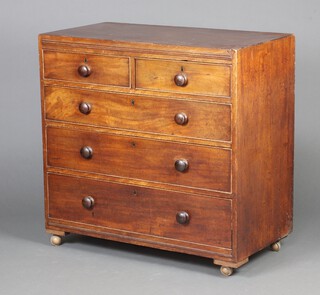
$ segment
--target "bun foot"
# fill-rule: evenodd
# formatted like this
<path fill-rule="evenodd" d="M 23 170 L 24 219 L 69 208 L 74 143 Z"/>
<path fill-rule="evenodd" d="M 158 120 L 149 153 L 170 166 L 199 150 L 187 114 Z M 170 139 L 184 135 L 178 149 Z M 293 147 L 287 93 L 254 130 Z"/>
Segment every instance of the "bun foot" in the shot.
<path fill-rule="evenodd" d="M 220 269 L 221 274 L 225 276 L 231 276 L 233 273 L 234 269 L 230 267 L 225 266 L 221 266 Z"/>
<path fill-rule="evenodd" d="M 270 245 L 271 250 L 275 252 L 279 252 L 281 248 L 281 244 L 279 240 L 278 242 L 276 242 Z"/>
<path fill-rule="evenodd" d="M 245 264 L 249 261 L 249 258 L 246 258 L 245 260 L 233 262 L 220 260 L 218 259 L 214 259 L 213 262 L 215 264 L 221 266 L 220 269 L 221 274 L 224 276 L 230 276 L 233 274 L 234 270 L 240 267 Z"/>
<path fill-rule="evenodd" d="M 56 235 L 52 235 L 50 239 L 50 243 L 54 246 L 58 246 L 62 244 L 62 239 L 61 237 Z"/>

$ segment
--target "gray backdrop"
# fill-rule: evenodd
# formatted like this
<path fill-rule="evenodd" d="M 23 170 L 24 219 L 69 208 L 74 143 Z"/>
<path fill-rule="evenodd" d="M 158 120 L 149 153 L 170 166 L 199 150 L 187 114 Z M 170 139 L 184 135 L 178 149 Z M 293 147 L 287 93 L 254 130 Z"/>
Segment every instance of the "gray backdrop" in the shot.
<path fill-rule="evenodd" d="M 124 0 L 110 1 L 104 0 L 2 1 L 0 7 L 0 127 L 0 294 L 201 294 L 230 293 L 237 294 L 309 294 L 319 286 L 320 275 L 317 270 L 319 261 L 320 223 L 319 211 L 320 173 L 320 118 L 319 114 L 320 106 L 319 88 L 320 36 L 319 0 L 276 0 L 260 1 L 254 0 L 232 1 L 187 0 L 135 1 Z M 282 251 L 278 253 L 264 251 L 252 257 L 250 263 L 241 268 L 234 276 L 226 279 L 221 277 L 218 268 L 211 265 L 211 261 L 207 259 L 149 249 L 83 237 L 72 237 L 60 248 L 49 246 L 49 237 L 44 230 L 40 103 L 38 66 L 37 33 L 94 23 L 103 21 L 124 22 L 283 32 L 293 32 L 296 36 L 296 114 L 295 137 L 295 204 L 294 233 L 284 241 Z"/>

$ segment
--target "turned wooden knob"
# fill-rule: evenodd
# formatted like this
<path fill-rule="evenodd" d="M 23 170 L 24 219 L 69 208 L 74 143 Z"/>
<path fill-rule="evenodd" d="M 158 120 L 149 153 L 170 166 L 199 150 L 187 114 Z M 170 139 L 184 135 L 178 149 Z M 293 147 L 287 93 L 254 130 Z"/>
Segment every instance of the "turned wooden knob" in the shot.
<path fill-rule="evenodd" d="M 87 77 L 90 76 L 91 72 L 91 70 L 89 66 L 87 65 L 80 65 L 78 69 L 78 71 L 79 75 L 83 77 Z"/>
<path fill-rule="evenodd" d="M 83 114 L 88 115 L 91 111 L 92 108 L 90 103 L 86 102 L 81 102 L 79 105 L 79 111 Z"/>
<path fill-rule="evenodd" d="M 175 169 L 180 172 L 184 172 L 187 171 L 187 170 L 189 166 L 189 164 L 187 160 L 183 159 L 179 159 L 175 161 Z"/>
<path fill-rule="evenodd" d="M 187 75 L 185 73 L 181 72 L 177 74 L 176 74 L 174 78 L 174 81 L 177 86 L 183 87 L 187 85 L 188 81 Z"/>
<path fill-rule="evenodd" d="M 176 216 L 176 221 L 180 224 L 188 224 L 190 219 L 190 217 L 188 213 L 184 211 L 181 211 L 177 213 Z"/>
<path fill-rule="evenodd" d="M 175 122 L 179 125 L 184 125 L 188 123 L 188 116 L 184 113 L 179 113 L 177 114 L 176 114 L 174 118 Z"/>
<path fill-rule="evenodd" d="M 89 146 L 85 146 L 81 148 L 80 151 L 81 156 L 85 159 L 91 159 L 93 155 L 93 149 Z"/>
<path fill-rule="evenodd" d="M 95 204 L 93 197 L 89 196 L 87 196 L 83 198 L 82 201 L 82 205 L 85 209 L 89 209 L 88 210 L 93 208 L 94 206 L 94 202 Z"/>

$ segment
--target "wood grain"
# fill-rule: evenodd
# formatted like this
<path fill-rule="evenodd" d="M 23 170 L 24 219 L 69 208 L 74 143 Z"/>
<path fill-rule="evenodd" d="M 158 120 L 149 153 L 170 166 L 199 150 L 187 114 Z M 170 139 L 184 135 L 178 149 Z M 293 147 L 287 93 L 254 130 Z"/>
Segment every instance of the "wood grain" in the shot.
<path fill-rule="evenodd" d="M 131 137 L 114 135 L 106 133 L 59 128 L 48 127 L 47 134 L 48 165 L 52 166 L 99 173 L 137 179 L 168 183 L 179 185 L 222 191 L 230 191 L 230 179 L 231 153 L 229 150 L 199 146 L 157 141 Z M 175 161 L 181 158 L 189 161 L 189 168 L 187 172 L 183 173 L 176 171 L 174 165 Z M 84 146 L 90 146 L 93 150 L 93 157 L 89 160 L 81 158 L 80 149 Z"/>
<path fill-rule="evenodd" d="M 237 211 L 238 219 L 237 234 L 238 238 L 237 251 L 239 261 L 289 234 L 292 229 L 293 205 L 293 146 L 294 90 L 294 37 L 290 36 L 276 41 L 239 51 L 238 70 L 238 78 L 239 76 L 236 120 L 237 122 L 233 148 L 233 155 L 238 167 L 235 175 L 236 179 Z"/>
<path fill-rule="evenodd" d="M 59 37 L 59 39 L 70 40 L 81 42 L 96 42 L 102 44 L 115 44 L 119 45 L 124 44 L 139 44 L 142 48 L 148 45 L 155 45 L 157 48 L 162 47 L 186 47 L 224 49 L 237 49 L 262 43 L 283 37 L 289 34 L 262 32 L 243 31 L 202 28 L 164 26 L 152 25 L 133 24 L 105 22 L 101 23 L 42 34 L 47 38 L 52 37 Z"/>
<path fill-rule="evenodd" d="M 78 90 L 54 87 L 45 87 L 45 93 L 46 119 L 101 126 L 119 129 L 147 132 L 180 137 L 197 138 L 225 141 L 231 141 L 231 106 L 223 104 L 198 103 L 189 101 L 130 95 L 123 95 L 111 93 Z M 174 118 L 176 114 L 181 112 L 186 114 L 188 118 L 188 123 L 182 126 L 175 123 Z M 83 102 L 88 102 L 92 107 L 92 111 L 87 115 L 82 114 L 79 110 L 79 105 Z"/>
<path fill-rule="evenodd" d="M 49 175 L 49 219 L 55 219 L 83 223 L 95 226 L 102 226 L 108 228 L 134 232 L 177 240 L 227 248 L 231 247 L 231 201 L 213 198 L 199 197 L 178 193 L 171 193 L 150 189 L 91 180 L 57 175 Z M 176 212 L 186 210 L 190 215 L 190 222 L 186 225 L 179 224 L 176 220 Z M 94 209 L 90 210 L 83 208 L 81 199 L 86 196 L 92 196 L 95 201 Z"/>
<path fill-rule="evenodd" d="M 248 261 L 248 257 L 289 234 L 292 229 L 293 201 L 294 49 L 294 36 L 285 34 L 105 23 L 39 35 L 39 42 L 42 109 L 46 229 L 52 233 L 75 233 L 213 258 L 215 263 L 236 268 Z M 97 202 L 90 212 L 82 207 L 81 200 L 85 195 L 92 195 Z M 190 223 L 186 225 L 177 224 L 175 216 L 180 210 L 190 213 Z M 182 88 L 175 85 L 174 76 L 181 71 L 188 76 L 188 84 Z M 189 168 L 184 174 L 175 170 L 174 162 L 179 159 L 188 159 Z M 93 158 L 87 161 L 80 156 L 80 148 L 87 145 L 93 147 Z M 188 124 L 179 127 L 173 119 L 177 112 L 188 114 Z M 82 63 L 90 66 L 92 73 L 88 78 L 80 77 L 77 71 Z M 79 113 L 79 104 L 85 101 L 93 105 L 89 116 Z"/>
<path fill-rule="evenodd" d="M 231 93 L 230 89 L 231 81 L 231 67 L 224 65 L 201 64 L 179 61 L 174 61 L 142 59 L 136 59 L 136 88 L 171 92 L 199 94 L 205 94 L 215 96 L 223 96 L 230 97 Z M 182 71 L 188 76 L 188 84 L 181 88 L 174 83 L 174 76 Z"/>
<path fill-rule="evenodd" d="M 96 84 L 113 85 L 126 87 L 130 87 L 129 68 L 129 59 L 124 57 L 120 57 L 97 55 L 93 55 L 77 53 L 68 53 L 53 51 L 46 51 L 44 53 L 44 79 L 53 79 L 76 82 Z M 88 77 L 83 77 L 78 74 L 78 67 L 81 65 L 88 65 L 93 73 Z"/>

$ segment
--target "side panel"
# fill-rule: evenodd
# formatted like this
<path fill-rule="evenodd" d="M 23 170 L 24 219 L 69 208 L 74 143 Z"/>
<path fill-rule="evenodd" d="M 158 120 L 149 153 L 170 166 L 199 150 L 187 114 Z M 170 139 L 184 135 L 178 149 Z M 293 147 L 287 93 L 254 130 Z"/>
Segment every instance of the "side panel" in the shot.
<path fill-rule="evenodd" d="M 288 234 L 292 230 L 293 198 L 293 169 L 294 95 L 294 35 L 245 49 L 241 49 L 238 53 L 238 78 L 236 106 L 235 120 L 235 136 L 233 146 L 233 155 L 236 179 L 237 217 L 237 260 L 239 261 L 260 250 Z"/>

